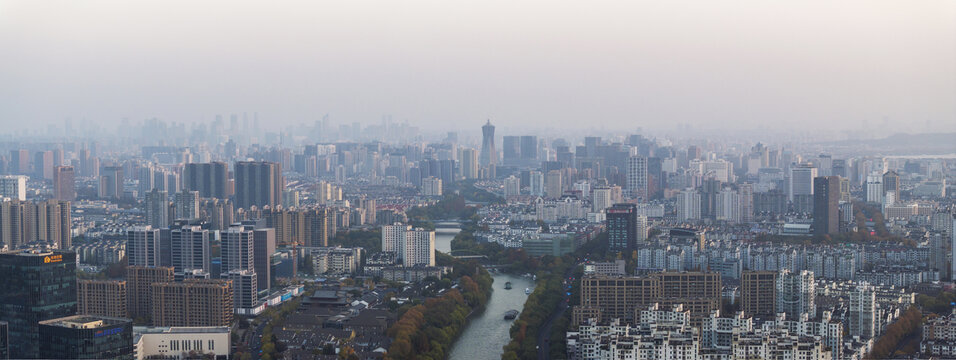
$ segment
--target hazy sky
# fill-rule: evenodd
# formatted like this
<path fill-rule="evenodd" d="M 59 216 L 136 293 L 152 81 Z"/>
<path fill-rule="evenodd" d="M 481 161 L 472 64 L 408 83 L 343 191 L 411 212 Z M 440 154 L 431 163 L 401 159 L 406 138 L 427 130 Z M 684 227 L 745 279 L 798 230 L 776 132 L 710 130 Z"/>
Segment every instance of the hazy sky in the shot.
<path fill-rule="evenodd" d="M 166 1 L 0 1 L 0 129 L 83 118 L 109 123 L 153 117 L 179 122 L 210 121 L 215 115 L 258 111 L 261 121 L 286 124 L 314 121 L 328 112 L 334 122 L 378 122 L 384 114 L 422 126 L 448 126 L 461 121 L 474 128 L 489 116 L 498 126 L 535 127 L 669 128 L 678 122 L 699 126 L 840 127 L 887 124 L 897 130 L 956 130 L 956 0 L 886 1 L 537 1 L 491 0 L 469 1 L 312 1 L 306 2 Z"/>

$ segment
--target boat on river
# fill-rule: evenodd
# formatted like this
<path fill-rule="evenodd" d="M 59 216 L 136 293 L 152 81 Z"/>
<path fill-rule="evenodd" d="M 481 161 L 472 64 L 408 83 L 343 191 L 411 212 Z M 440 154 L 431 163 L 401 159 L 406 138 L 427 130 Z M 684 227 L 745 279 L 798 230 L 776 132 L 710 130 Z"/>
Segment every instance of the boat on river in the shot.
<path fill-rule="evenodd" d="M 514 309 L 507 311 L 504 315 L 504 319 L 507 320 L 512 320 L 516 318 L 519 312 L 518 310 L 512 310 Z"/>
<path fill-rule="evenodd" d="M 525 291 L 526 295 L 530 295 L 532 293 L 532 289 L 530 288 L 526 288 Z"/>
<path fill-rule="evenodd" d="M 512 289 L 512 283 L 510 282 L 506 282 L 504 286 L 504 289 L 508 290 Z"/>

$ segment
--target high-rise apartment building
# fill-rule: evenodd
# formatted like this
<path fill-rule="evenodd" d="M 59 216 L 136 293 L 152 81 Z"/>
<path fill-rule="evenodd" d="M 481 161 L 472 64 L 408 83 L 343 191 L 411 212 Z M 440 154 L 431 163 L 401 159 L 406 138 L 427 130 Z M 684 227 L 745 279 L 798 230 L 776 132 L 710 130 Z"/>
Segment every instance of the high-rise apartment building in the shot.
<path fill-rule="evenodd" d="M 739 193 L 738 192 L 739 211 L 740 221 L 746 223 L 754 222 L 754 207 L 753 184 L 747 183 L 739 185 L 738 189 Z"/>
<path fill-rule="evenodd" d="M 883 204 L 884 193 L 883 180 L 882 176 L 876 175 L 870 175 L 866 177 L 865 188 L 865 200 L 870 203 Z"/>
<path fill-rule="evenodd" d="M 77 308 L 76 269 L 76 253 L 68 251 L 47 251 L 32 249 L 28 250 L 0 253 L 0 310 L 0 319 L 9 323 L 9 342 L 10 358 L 37 358 L 39 354 L 39 340 L 38 325 L 40 321 L 62 317 L 76 314 Z"/>
<path fill-rule="evenodd" d="M 849 336 L 858 336 L 862 339 L 867 339 L 875 337 L 879 335 L 878 322 L 877 317 L 879 316 L 877 311 L 874 286 L 864 282 L 857 285 L 855 289 L 849 294 L 848 330 Z"/>
<path fill-rule="evenodd" d="M 168 194 L 164 191 L 154 188 L 146 194 L 145 203 L 147 224 L 156 229 L 166 228 L 170 225 Z"/>
<path fill-rule="evenodd" d="M 520 191 L 521 187 L 519 178 L 512 175 L 504 180 L 504 193 L 505 197 L 516 196 L 520 195 Z"/>
<path fill-rule="evenodd" d="M 839 233 L 839 224 L 840 178 L 836 176 L 829 176 L 814 178 L 813 225 L 814 229 L 813 231 L 814 235 L 834 235 Z"/>
<path fill-rule="evenodd" d="M 777 274 L 776 285 L 776 313 L 785 313 L 788 319 L 800 319 L 802 314 L 808 314 L 810 318 L 816 318 L 816 313 L 815 299 L 816 293 L 816 285 L 814 281 L 814 272 L 806 270 L 798 272 L 794 272 L 787 270 L 782 270 Z"/>
<path fill-rule="evenodd" d="M 724 221 L 732 223 L 738 223 L 741 221 L 740 210 L 740 197 L 737 191 L 729 188 L 725 188 L 716 194 L 716 207 L 715 218 L 719 221 Z"/>
<path fill-rule="evenodd" d="M 298 244 L 313 247 L 322 247 L 327 246 L 328 238 L 335 235 L 335 216 L 330 216 L 328 208 L 324 207 L 311 207 L 304 209 L 293 210 L 275 209 L 267 209 L 262 212 L 266 227 L 275 228 L 276 243 L 281 244 Z"/>
<path fill-rule="evenodd" d="M 852 201 L 851 197 L 850 186 L 850 179 L 841 177 L 840 180 L 840 202 L 848 203 Z"/>
<path fill-rule="evenodd" d="M 234 226 L 222 234 L 221 249 L 221 272 L 224 276 L 227 272 L 234 270 L 247 270 L 254 273 L 254 231 L 240 226 Z"/>
<path fill-rule="evenodd" d="M 53 180 L 54 157 L 52 151 L 40 151 L 35 153 L 34 158 L 33 172 L 36 179 Z"/>
<path fill-rule="evenodd" d="M 233 296 L 233 300 L 235 308 L 240 309 L 246 309 L 253 308 L 257 305 L 258 297 L 258 286 L 257 281 L 258 277 L 255 272 L 248 270 L 231 270 L 222 274 L 223 279 L 228 279 L 232 282 Z"/>
<path fill-rule="evenodd" d="M 98 197 L 106 199 L 117 199 L 122 197 L 124 192 L 124 175 L 122 166 L 105 166 L 100 172 L 98 192 Z"/>
<path fill-rule="evenodd" d="M 126 253 L 129 266 L 162 266 L 161 255 L 162 247 L 161 243 L 160 230 L 149 226 L 140 226 L 126 230 L 125 236 L 126 240 Z"/>
<path fill-rule="evenodd" d="M 443 191 L 442 186 L 442 180 L 434 177 L 427 177 L 422 180 L 422 188 L 421 193 L 425 196 L 442 196 Z"/>
<path fill-rule="evenodd" d="M 27 177 L 20 175 L 7 175 L 5 176 L 0 176 L 0 198 L 7 198 L 22 201 L 26 201 L 26 183 Z"/>
<path fill-rule="evenodd" d="M 956 214 L 952 214 L 950 221 L 951 227 L 949 228 L 950 244 L 950 249 L 956 249 Z M 952 255 L 952 254 L 956 254 L 956 250 L 951 250 L 951 256 L 950 255 L 951 263 L 950 274 L 952 278 L 956 278 L 956 255 Z"/>
<path fill-rule="evenodd" d="M 592 212 L 597 212 L 595 213 L 604 212 L 608 208 L 612 206 L 611 193 L 610 188 L 604 187 L 600 187 L 592 189 Z"/>
<path fill-rule="evenodd" d="M 162 266 L 172 266 L 176 273 L 184 273 L 196 270 L 201 270 L 206 273 L 211 272 L 211 253 L 210 236 L 209 231 L 198 226 L 183 226 L 163 233 L 164 238 L 168 233 L 169 240 L 162 240 L 163 245 L 169 247 L 169 261 L 168 265 L 163 261 Z M 225 242 L 225 233 L 222 233 L 224 237 Z"/>
<path fill-rule="evenodd" d="M 684 221 L 697 220 L 701 219 L 701 195 L 696 189 L 684 189 L 677 195 L 676 202 L 676 213 L 678 221 Z"/>
<path fill-rule="evenodd" d="M 383 225 L 381 229 L 382 251 L 385 252 L 393 252 L 398 254 L 403 245 L 405 234 L 412 227 L 409 225 L 397 223 L 392 225 Z"/>
<path fill-rule="evenodd" d="M 332 215 L 328 208 L 322 207 L 308 209 L 304 214 L 304 225 L 302 228 L 301 233 L 305 240 L 306 246 L 321 247 L 328 246 L 328 239 L 335 236 L 336 230 L 336 225 L 335 216 Z"/>
<path fill-rule="evenodd" d="M 563 179 L 561 171 L 556 170 L 552 170 L 547 173 L 545 181 L 545 193 L 546 197 L 556 199 L 560 198 L 563 195 L 564 185 Z"/>
<path fill-rule="evenodd" d="M 285 187 L 281 164 L 269 162 L 249 162 L 241 161 L 236 163 L 235 170 L 236 203 L 239 208 L 248 209 L 254 206 L 261 208 L 268 206 L 273 208 L 282 203 L 282 192 Z"/>
<path fill-rule="evenodd" d="M 545 178 L 544 174 L 540 171 L 532 171 L 529 173 L 529 177 L 530 195 L 537 196 L 541 197 L 545 196 Z"/>
<path fill-rule="evenodd" d="M 656 279 L 649 277 L 628 277 L 595 275 L 583 277 L 581 281 L 580 306 L 575 307 L 573 316 L 575 325 L 584 323 L 590 318 L 597 318 L 599 322 L 607 322 L 613 319 L 620 319 L 625 322 L 634 322 L 636 315 L 635 310 L 642 308 L 656 301 L 659 294 L 659 283 Z"/>
<path fill-rule="evenodd" d="M 382 227 L 382 247 L 384 252 L 394 252 L 397 259 L 401 261 L 403 265 L 407 267 L 420 265 L 431 266 L 435 265 L 435 232 L 418 228 L 413 229 L 410 225 L 400 224 L 397 223 L 392 225 L 386 225 Z"/>
<path fill-rule="evenodd" d="M 127 269 L 127 296 L 129 317 L 135 319 L 149 319 L 152 315 L 152 285 L 155 283 L 166 283 L 174 281 L 174 269 L 171 267 L 157 267 L 129 266 Z"/>
<path fill-rule="evenodd" d="M 175 213 L 174 215 L 176 220 L 188 220 L 199 219 L 201 215 L 200 212 L 200 196 L 198 191 L 192 191 L 184 190 L 179 192 L 175 193 L 174 200 Z"/>
<path fill-rule="evenodd" d="M 813 179 L 817 177 L 817 168 L 809 164 L 800 164 L 791 168 L 790 173 L 790 183 L 788 197 L 789 201 L 794 201 L 796 197 L 803 195 L 813 195 Z"/>
<path fill-rule="evenodd" d="M 190 327 L 231 326 L 234 312 L 233 286 L 231 280 L 216 280 L 186 279 L 181 282 L 164 282 L 152 284 L 152 325 L 157 326 L 186 326 Z"/>
<path fill-rule="evenodd" d="M 128 305 L 128 293 L 127 282 L 124 280 L 77 280 L 77 314 L 129 318 Z"/>
<path fill-rule="evenodd" d="M 190 163 L 186 164 L 183 170 L 183 189 L 189 191 L 198 191 L 201 198 L 215 198 L 223 200 L 228 198 L 231 195 L 228 188 L 229 178 L 228 164 L 224 162 L 213 162 L 209 163 Z"/>
<path fill-rule="evenodd" d="M 409 266 L 425 265 L 426 266 L 435 266 L 435 232 L 430 230 L 426 230 L 419 228 L 406 231 L 404 242 L 403 253 L 401 257 L 404 265 Z"/>
<path fill-rule="evenodd" d="M 72 201 L 76 199 L 75 182 L 75 175 L 73 166 L 57 166 L 54 170 L 54 199 L 62 201 Z"/>
<path fill-rule="evenodd" d="M 72 243 L 71 203 L 67 201 L 48 200 L 41 202 L 24 202 L 16 200 L 0 201 L 0 241 L 10 249 L 22 248 L 31 244 L 44 244 L 61 249 L 68 249 Z"/>
<path fill-rule="evenodd" d="M 478 152 L 474 149 L 469 148 L 461 149 L 460 164 L 461 176 L 465 179 L 477 179 L 479 174 Z"/>
<path fill-rule="evenodd" d="M 701 218 L 712 219 L 716 219 L 717 211 L 717 200 L 722 187 L 722 181 L 712 178 L 708 178 L 703 180 L 699 190 L 701 200 L 700 203 L 700 214 Z"/>
<path fill-rule="evenodd" d="M 720 274 L 707 272 L 662 272 L 640 277 L 627 277 L 598 275 L 586 276 L 581 279 L 580 305 L 574 309 L 574 324 L 586 322 L 588 318 L 598 318 L 598 322 L 607 322 L 613 319 L 620 319 L 625 322 L 634 323 L 640 310 L 655 302 L 667 307 L 680 304 L 691 313 L 691 322 L 699 325 L 701 320 L 720 307 L 721 291 Z"/>
<path fill-rule="evenodd" d="M 740 296 L 741 310 L 748 316 L 756 316 L 771 319 L 775 317 L 776 285 L 777 271 L 742 271 L 741 276 Z"/>
<path fill-rule="evenodd" d="M 626 172 L 627 188 L 632 198 L 647 199 L 648 192 L 648 177 L 647 158 L 642 156 L 632 156 L 628 158 Z"/>
<path fill-rule="evenodd" d="M 28 150 L 24 149 L 15 149 L 11 150 L 11 154 L 10 161 L 8 165 L 8 171 L 10 174 L 25 175 L 31 174 L 30 173 L 31 168 L 29 160 L 29 154 Z"/>

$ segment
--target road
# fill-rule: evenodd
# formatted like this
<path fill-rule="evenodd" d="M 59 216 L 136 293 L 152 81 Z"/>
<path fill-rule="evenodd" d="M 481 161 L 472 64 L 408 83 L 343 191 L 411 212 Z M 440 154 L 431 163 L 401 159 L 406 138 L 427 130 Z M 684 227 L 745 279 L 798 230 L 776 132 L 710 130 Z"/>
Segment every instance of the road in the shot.
<path fill-rule="evenodd" d="M 553 322 L 564 314 L 568 307 L 569 296 L 568 296 L 566 291 L 565 294 L 555 310 L 543 325 L 537 335 L 537 353 L 539 360 L 550 360 L 550 338 Z M 576 266 L 571 266 L 564 274 L 562 279 L 568 279 L 572 274 Z"/>
<path fill-rule="evenodd" d="M 253 353 L 253 358 L 257 358 L 259 353 L 261 349 L 262 342 L 261 335 L 265 327 L 267 322 L 267 318 L 263 318 L 264 321 L 260 321 L 258 325 L 251 327 L 246 331 L 244 336 L 242 340 L 248 345 L 249 350 L 252 355 Z"/>

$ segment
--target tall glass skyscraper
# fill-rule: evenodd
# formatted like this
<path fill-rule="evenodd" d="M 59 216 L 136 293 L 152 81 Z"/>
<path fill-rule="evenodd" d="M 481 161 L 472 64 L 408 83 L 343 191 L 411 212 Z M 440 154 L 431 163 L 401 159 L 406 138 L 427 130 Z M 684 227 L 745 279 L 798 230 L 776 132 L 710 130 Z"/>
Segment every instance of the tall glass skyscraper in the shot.
<path fill-rule="evenodd" d="M 68 251 L 49 251 L 35 250 L 0 253 L 0 318 L 9 323 L 10 358 L 35 358 L 39 356 L 38 325 L 40 321 L 74 315 L 77 309 L 76 268 L 76 253 Z"/>

